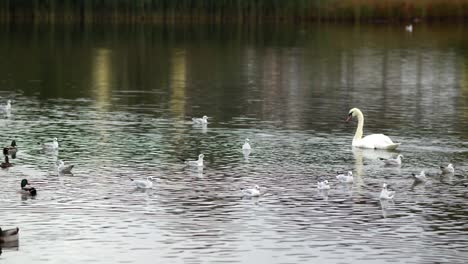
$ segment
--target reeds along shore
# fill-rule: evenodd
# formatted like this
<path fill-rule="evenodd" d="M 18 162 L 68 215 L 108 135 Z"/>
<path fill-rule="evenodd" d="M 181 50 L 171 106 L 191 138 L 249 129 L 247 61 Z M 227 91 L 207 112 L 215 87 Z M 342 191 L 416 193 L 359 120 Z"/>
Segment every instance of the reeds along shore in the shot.
<path fill-rule="evenodd" d="M 391 22 L 408 21 L 416 19 L 436 21 L 445 20 L 454 20 L 459 21 L 468 19 L 468 0 L 0 0 L 0 22 L 43 22 L 47 23 L 66 22 L 81 22 L 151 23 L 160 22 L 164 23 L 195 22 L 222 23 L 227 22 L 250 23 L 275 22 L 335 21 L 364 22 Z"/>

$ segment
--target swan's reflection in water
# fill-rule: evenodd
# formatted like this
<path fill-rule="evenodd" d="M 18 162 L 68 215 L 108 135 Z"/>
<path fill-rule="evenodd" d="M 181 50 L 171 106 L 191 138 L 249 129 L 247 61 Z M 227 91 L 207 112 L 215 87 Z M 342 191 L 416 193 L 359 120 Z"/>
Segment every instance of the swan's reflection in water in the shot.
<path fill-rule="evenodd" d="M 249 149 L 243 149 L 242 152 L 243 152 L 244 160 L 247 162 L 249 162 L 249 157 L 251 153 L 251 150 Z"/>
<path fill-rule="evenodd" d="M 382 200 L 381 198 L 380 202 L 381 210 L 383 218 L 387 218 L 390 214 L 391 216 L 391 212 L 395 205 L 393 200 Z"/>

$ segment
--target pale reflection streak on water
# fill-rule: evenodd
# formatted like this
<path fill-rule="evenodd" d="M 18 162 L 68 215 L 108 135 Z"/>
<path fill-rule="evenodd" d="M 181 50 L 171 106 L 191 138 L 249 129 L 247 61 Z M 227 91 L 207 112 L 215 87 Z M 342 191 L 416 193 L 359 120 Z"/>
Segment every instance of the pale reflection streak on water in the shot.
<path fill-rule="evenodd" d="M 316 50 L 300 44 L 292 47 L 231 47 L 233 54 L 245 54 L 239 58 L 224 57 L 224 49 L 189 47 L 172 49 L 168 78 L 159 86 L 139 90 L 141 83 L 127 72 L 142 65 L 120 65 L 121 50 L 97 48 L 92 51 L 93 65 L 90 84 L 83 85 L 82 98 L 46 94 L 44 99 L 18 90 L 2 89 L 1 98 L 14 97 L 13 113 L 4 122 L 3 145 L 16 138 L 21 148 L 13 168 L 0 171 L 2 182 L 0 225 L 21 227 L 21 239 L 18 251 L 6 248 L 0 258 L 3 263 L 22 263 L 34 258 L 40 263 L 88 262 L 111 263 L 147 263 L 155 259 L 173 263 L 308 263 L 312 261 L 332 263 L 418 263 L 437 262 L 464 263 L 467 254 L 466 151 L 467 105 L 457 68 L 463 61 L 450 50 L 380 49 L 371 41 L 364 43 L 351 41 L 355 49 L 327 49 L 320 43 Z M 400 150 L 406 157 L 401 169 L 383 167 L 378 158 L 392 156 L 398 153 L 354 150 L 350 146 L 356 123 L 346 125 L 342 120 L 352 106 L 361 106 L 366 116 L 365 132 L 384 132 L 403 144 Z M 37 198 L 23 198 L 16 193 L 21 179 L 26 177 L 39 189 Z M 153 190 L 135 190 L 127 177 L 142 178 L 157 177 Z M 184 167 L 178 158 L 196 158 L 199 153 L 206 154 L 204 171 Z M 58 157 L 76 165 L 73 175 L 56 175 L 53 165 Z M 242 199 L 238 188 L 259 184 L 266 195 L 259 198 Z M 49 141 L 54 137 L 59 137 L 61 147 L 58 156 L 41 151 L 38 142 Z M 379 202 L 378 195 L 384 180 L 397 192 L 395 202 Z M 338 184 L 334 178 L 336 171 L 353 170 L 356 179 L 353 185 Z M 431 176 L 429 184 L 413 186 L 410 174 L 425 168 Z M 440 177 L 436 174 L 438 165 L 449 161 L 455 164 L 457 175 Z M 190 125 L 189 115 L 210 115 L 210 124 L 205 128 Z M 318 177 L 329 178 L 332 188 L 327 192 L 318 192 L 315 187 Z M 253 150 L 247 161 L 240 148 L 246 137 L 250 138 Z M 164 77 L 143 76 L 151 84 Z M 217 56 L 226 59 L 228 63 L 217 61 Z M 153 65 L 143 57 L 143 65 Z M 215 56 L 205 58 L 209 51 Z"/>

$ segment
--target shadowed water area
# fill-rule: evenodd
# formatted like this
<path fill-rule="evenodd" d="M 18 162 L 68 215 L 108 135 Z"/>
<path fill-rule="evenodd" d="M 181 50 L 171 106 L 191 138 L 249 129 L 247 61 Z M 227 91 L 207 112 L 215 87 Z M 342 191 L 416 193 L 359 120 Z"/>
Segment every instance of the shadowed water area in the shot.
<path fill-rule="evenodd" d="M 16 138 L 19 150 L 13 167 L 0 170 L 0 228 L 20 227 L 19 245 L 2 246 L 1 263 L 119 263 L 255 263 L 465 263 L 468 256 L 468 34 L 466 26 L 416 24 L 412 33 L 406 32 L 403 26 L 352 26 L 323 24 L 297 28 L 267 26 L 255 28 L 222 27 L 92 26 L 76 27 L 2 26 L 0 34 L 0 104 L 12 99 L 12 111 L 0 115 L 1 134 L 0 143 L 6 145 Z M 353 149 L 351 145 L 357 122 L 344 123 L 349 108 L 359 107 L 365 115 L 364 134 L 382 133 L 403 144 L 395 152 Z M 203 170 L 187 168 L 178 158 L 196 159 L 201 152 L 206 156 Z M 138 191 L 128 178 L 143 179 L 149 176 L 156 178 L 152 189 Z M 385 168 L 379 158 L 395 157 L 399 152 L 404 155 L 402 168 Z M 394 202 L 379 202 L 379 194 L 384 181 L 396 192 Z M 18 194 L 23 177 L 39 190 L 35 198 Z M 58 175 L 55 164 L 58 158 L 75 165 L 72 174 Z M 240 187 L 250 187 L 260 185 L 262 197 L 243 198 Z M 56 136 L 61 147 L 58 152 L 44 152 L 38 142 L 51 142 Z M 353 170 L 354 184 L 341 184 L 335 178 L 336 173 Z M 411 175 L 425 169 L 430 181 L 414 186 Z M 439 165 L 454 163 L 455 175 L 439 175 Z M 328 192 L 318 191 L 315 184 L 320 177 L 329 180 L 331 188 Z M 207 127 L 191 125 L 191 117 L 209 116 Z M 247 158 L 241 149 L 245 138 L 250 138 L 252 150 Z"/>

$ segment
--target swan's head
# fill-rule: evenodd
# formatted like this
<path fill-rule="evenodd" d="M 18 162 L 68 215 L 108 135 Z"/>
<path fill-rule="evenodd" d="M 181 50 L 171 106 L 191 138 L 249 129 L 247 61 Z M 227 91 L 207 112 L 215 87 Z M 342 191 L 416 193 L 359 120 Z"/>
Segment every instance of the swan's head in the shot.
<path fill-rule="evenodd" d="M 387 184 L 385 183 L 383 183 L 383 187 L 382 185 L 383 189 L 385 189 L 387 188 Z"/>
<path fill-rule="evenodd" d="M 154 181 L 154 178 L 152 176 L 148 176 L 147 179 L 149 181 Z"/>
<path fill-rule="evenodd" d="M 52 140 L 55 142 L 58 142 L 58 139 L 56 137 Z"/>
<path fill-rule="evenodd" d="M 208 118 L 205 114 L 202 118 L 202 119 L 206 121 Z"/>
<path fill-rule="evenodd" d="M 346 122 L 350 122 L 348 121 L 352 120 L 352 118 L 357 116 L 359 112 L 360 113 L 362 112 L 357 108 L 353 108 L 349 111 L 348 116 L 348 118 L 347 116 Z"/>
<path fill-rule="evenodd" d="M 348 176 L 351 176 L 352 178 L 353 174 L 352 171 L 348 171 Z"/>
<path fill-rule="evenodd" d="M 7 100 L 7 105 L 11 105 L 11 100 Z"/>
<path fill-rule="evenodd" d="M 401 154 L 400 153 L 397 157 L 397 159 L 402 159 L 405 157 Z"/>
<path fill-rule="evenodd" d="M 447 168 L 453 170 L 454 168 L 452 164 L 451 163 L 447 165 Z"/>
<path fill-rule="evenodd" d="M 63 166 L 64 164 L 65 163 L 61 160 L 57 160 L 56 164 L 59 166 Z"/>
<path fill-rule="evenodd" d="M 204 156 L 204 154 L 201 154 L 197 157 L 201 160 L 203 160 Z"/>
<path fill-rule="evenodd" d="M 328 180 L 325 180 L 324 183 L 327 184 L 328 184 Z"/>
<path fill-rule="evenodd" d="M 260 190 L 260 187 L 257 185 L 256 185 L 253 187 L 257 190 Z"/>
<path fill-rule="evenodd" d="M 250 141 L 247 137 L 245 140 L 245 143 L 249 143 Z"/>

